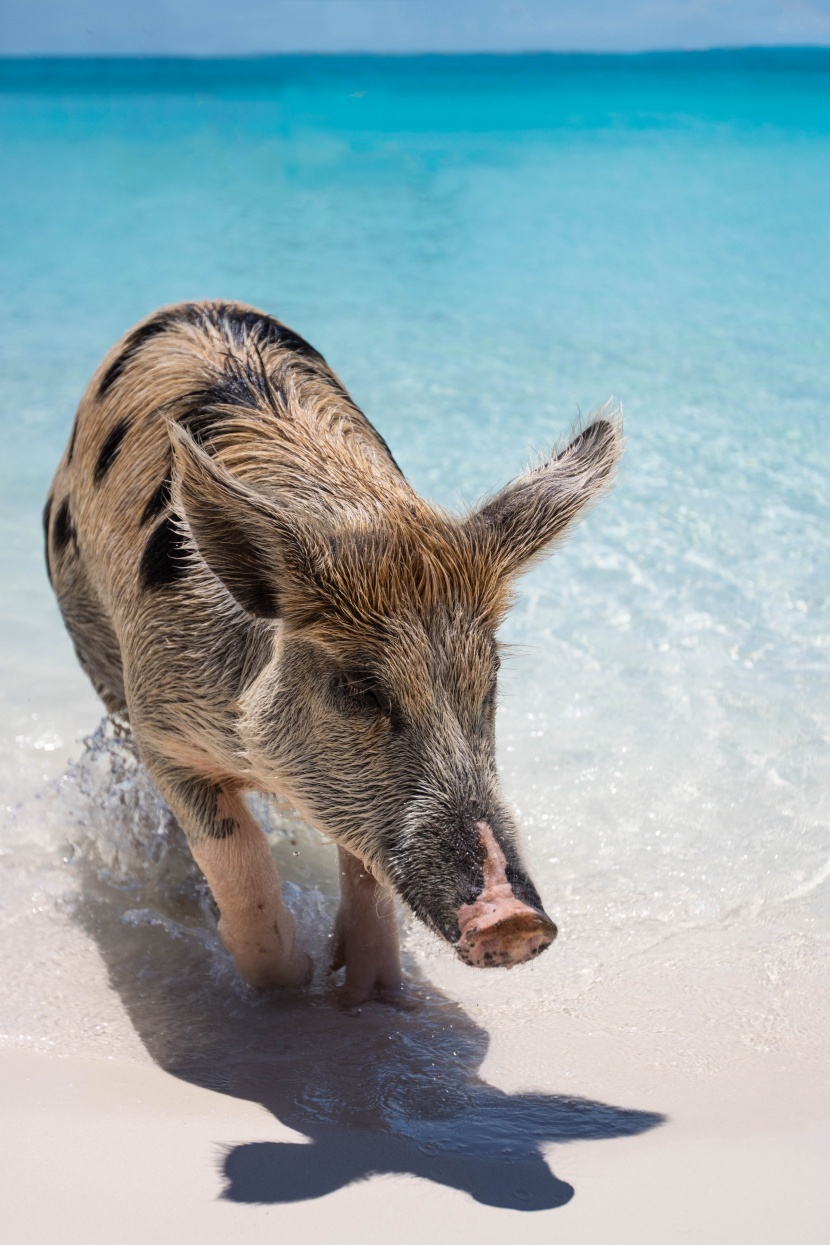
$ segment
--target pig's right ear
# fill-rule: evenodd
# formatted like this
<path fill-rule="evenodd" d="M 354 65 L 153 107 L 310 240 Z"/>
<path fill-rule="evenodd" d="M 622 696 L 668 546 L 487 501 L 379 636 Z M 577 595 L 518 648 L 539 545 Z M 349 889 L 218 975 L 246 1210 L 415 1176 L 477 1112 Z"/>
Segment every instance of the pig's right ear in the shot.
<path fill-rule="evenodd" d="M 623 449 L 622 422 L 620 412 L 604 412 L 576 435 L 571 442 L 538 468 L 515 480 L 476 511 L 469 521 L 478 538 L 502 573 L 510 576 L 520 572 L 537 558 L 549 551 L 571 526 L 612 484 Z"/>
<path fill-rule="evenodd" d="M 208 567 L 240 605 L 249 613 L 262 618 L 276 618 L 284 613 L 300 576 L 304 557 L 298 533 L 287 523 L 284 512 L 263 496 L 242 483 L 202 450 L 189 433 L 171 422 L 169 429 L 174 454 L 173 499 L 177 512 L 183 516 L 198 551 Z"/>

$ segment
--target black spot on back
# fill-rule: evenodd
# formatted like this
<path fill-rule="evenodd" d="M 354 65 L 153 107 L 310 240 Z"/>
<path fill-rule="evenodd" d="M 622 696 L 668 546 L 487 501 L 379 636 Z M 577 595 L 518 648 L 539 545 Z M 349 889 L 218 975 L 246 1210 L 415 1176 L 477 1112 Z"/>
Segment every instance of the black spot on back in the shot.
<path fill-rule="evenodd" d="M 46 502 L 43 513 L 43 521 L 44 541 L 45 559 L 48 578 L 51 586 L 52 580 L 49 547 L 49 528 L 51 512 L 53 504 L 53 498 L 50 494 Z"/>
<path fill-rule="evenodd" d="M 320 353 L 298 334 L 272 317 L 260 312 L 244 310 L 225 304 L 219 304 L 215 310 L 217 322 L 235 345 L 253 344 L 257 346 L 278 346 L 291 351 L 301 357 L 325 365 L 325 361 Z"/>
<path fill-rule="evenodd" d="M 185 556 L 186 547 L 178 530 L 176 516 L 171 514 L 164 517 L 147 539 L 141 559 L 139 572 L 142 587 L 147 590 L 164 588 L 185 578 L 189 572 Z"/>
<path fill-rule="evenodd" d="M 67 464 L 71 464 L 73 458 L 75 445 L 77 434 L 77 416 L 73 424 L 68 446 L 67 459 Z"/>
<path fill-rule="evenodd" d="M 99 485 L 117 457 L 125 436 L 129 428 L 129 421 L 121 420 L 111 429 L 102 446 L 95 467 L 93 477 L 95 485 Z"/>
<path fill-rule="evenodd" d="M 239 365 L 243 375 L 237 379 L 229 368 L 227 383 L 222 381 L 227 393 L 231 393 L 235 386 L 240 396 L 238 400 L 240 405 L 252 405 L 252 398 L 266 401 L 279 417 L 290 405 L 275 375 L 268 373 L 259 351 L 264 347 L 278 346 L 296 356 L 290 365 L 294 369 L 321 376 L 334 391 L 360 413 L 349 394 L 329 368 L 323 356 L 295 331 L 264 313 L 239 309 L 226 304 L 220 304 L 212 309 L 218 326 L 223 330 L 234 345 L 252 348 L 257 358 Z M 386 441 L 373 427 L 372 432 L 398 474 L 404 476 Z M 226 404 L 238 399 L 225 397 Z M 241 396 L 243 387 L 248 395 L 245 399 Z"/>
<path fill-rule="evenodd" d="M 277 416 L 281 415 L 284 408 L 284 395 L 268 376 L 263 367 L 255 366 L 249 367 L 234 360 L 228 360 L 227 370 L 216 374 L 211 382 L 185 395 L 177 401 L 177 420 L 193 437 L 200 446 L 205 446 L 232 421 L 235 411 L 245 409 L 261 410 L 263 402 L 267 403 Z"/>
<path fill-rule="evenodd" d="M 163 512 L 169 504 L 171 499 L 171 489 L 172 483 L 171 478 L 168 474 L 161 482 L 149 499 L 141 515 L 140 526 L 144 526 Z"/>
<path fill-rule="evenodd" d="M 98 398 L 103 397 L 122 375 L 131 361 L 135 358 L 146 343 L 174 326 L 181 317 L 180 313 L 172 310 L 159 313 L 129 333 L 126 338 L 124 348 L 108 368 L 101 380 L 98 391 Z"/>
<path fill-rule="evenodd" d="M 72 522 L 69 505 L 69 499 L 67 495 L 62 501 L 56 514 L 52 531 L 54 548 L 57 553 L 62 553 L 70 541 L 76 541 L 76 536 L 74 526 Z"/>
<path fill-rule="evenodd" d="M 224 406 L 245 407 L 250 406 L 255 398 L 254 392 L 257 381 L 244 370 L 235 369 L 224 372 L 212 383 L 199 392 L 198 399 L 199 403 L 205 406 Z"/>
<path fill-rule="evenodd" d="M 228 417 L 226 412 L 219 410 L 211 403 L 203 400 L 201 396 L 191 395 L 185 408 L 184 412 L 178 416 L 178 421 L 192 436 L 199 446 L 205 446 L 214 436 L 218 435 L 227 422 Z"/>

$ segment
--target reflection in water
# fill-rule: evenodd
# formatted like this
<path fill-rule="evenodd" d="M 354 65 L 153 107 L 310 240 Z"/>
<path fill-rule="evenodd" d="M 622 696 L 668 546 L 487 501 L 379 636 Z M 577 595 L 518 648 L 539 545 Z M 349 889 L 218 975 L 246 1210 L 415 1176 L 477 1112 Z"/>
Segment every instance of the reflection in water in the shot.
<path fill-rule="evenodd" d="M 97 943 L 112 982 L 149 1054 L 161 1068 L 194 1084 L 262 1104 L 280 1121 L 309 1140 L 295 1143 L 256 1143 L 236 1145 L 224 1158 L 225 1198 L 241 1202 L 273 1203 L 314 1198 L 376 1173 L 408 1173 L 462 1190 L 488 1205 L 529 1210 L 562 1206 L 574 1191 L 552 1174 L 542 1154 L 546 1143 L 637 1134 L 661 1122 L 661 1115 L 543 1093 L 505 1094 L 476 1075 L 489 1045 L 487 1035 L 455 1002 L 433 988 L 410 963 L 414 1008 L 405 1012 L 375 1004 L 345 1013 L 322 981 L 309 991 L 259 995 L 239 984 L 217 937 L 211 904 L 178 829 L 138 765 L 128 735 L 109 726 L 98 731 L 73 777 L 79 830 L 75 862 L 80 887 L 74 916 Z M 294 905 L 305 940 L 322 960 L 335 898 L 294 889 Z"/>

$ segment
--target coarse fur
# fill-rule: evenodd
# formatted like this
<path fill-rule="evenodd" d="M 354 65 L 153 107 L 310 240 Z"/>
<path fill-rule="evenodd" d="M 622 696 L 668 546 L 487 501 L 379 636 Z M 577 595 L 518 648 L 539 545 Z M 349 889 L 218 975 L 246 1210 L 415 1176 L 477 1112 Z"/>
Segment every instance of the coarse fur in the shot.
<path fill-rule="evenodd" d="M 224 938 L 246 979 L 257 985 L 299 982 L 307 973 L 264 841 L 241 799 L 247 788 L 286 798 L 341 847 L 345 896 L 338 945 L 383 945 L 382 953 L 355 954 L 350 998 L 397 990 L 397 947 L 390 944 L 390 886 L 432 928 L 460 949 L 476 944 L 477 928 L 462 930 L 458 911 L 480 911 L 488 864 L 526 913 L 519 947 L 470 957 L 469 963 L 512 963 L 541 951 L 556 933 L 520 860 L 514 818 L 501 793 L 496 771 L 494 730 L 499 624 L 510 605 L 515 576 L 550 548 L 612 481 L 622 448 L 621 420 L 604 412 L 556 454 L 467 514 L 455 517 L 421 498 L 406 481 L 384 442 L 315 349 L 279 321 L 240 303 L 202 302 L 163 308 L 128 333 L 105 358 L 84 395 L 44 512 L 48 570 L 79 659 L 109 711 L 128 715 L 144 762 L 177 816 L 217 898 Z M 356 916 L 357 896 L 372 891 L 375 917 Z"/>

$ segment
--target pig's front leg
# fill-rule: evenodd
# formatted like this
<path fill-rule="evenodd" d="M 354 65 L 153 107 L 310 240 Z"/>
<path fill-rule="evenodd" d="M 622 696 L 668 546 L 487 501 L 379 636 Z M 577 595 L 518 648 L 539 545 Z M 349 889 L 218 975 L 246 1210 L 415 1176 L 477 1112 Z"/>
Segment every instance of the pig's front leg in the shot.
<path fill-rule="evenodd" d="M 344 1006 L 354 1006 L 372 999 L 388 1002 L 403 1001 L 403 987 L 395 906 L 391 890 L 377 881 L 358 858 L 338 846 L 341 895 L 341 902 L 335 926 L 331 972 L 345 966 L 345 982 L 341 997 Z"/>
<path fill-rule="evenodd" d="M 240 790 L 227 783 L 217 782 L 159 763 L 149 765 L 154 778 L 185 832 L 193 857 L 204 874 L 220 912 L 219 934 L 244 980 L 253 987 L 299 986 L 309 981 L 313 967 L 309 956 L 296 947 L 294 920 L 282 901 L 279 876 L 265 835 L 248 810 Z"/>

